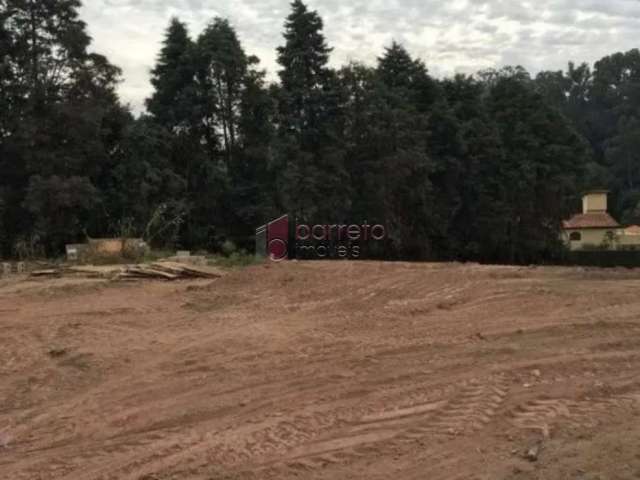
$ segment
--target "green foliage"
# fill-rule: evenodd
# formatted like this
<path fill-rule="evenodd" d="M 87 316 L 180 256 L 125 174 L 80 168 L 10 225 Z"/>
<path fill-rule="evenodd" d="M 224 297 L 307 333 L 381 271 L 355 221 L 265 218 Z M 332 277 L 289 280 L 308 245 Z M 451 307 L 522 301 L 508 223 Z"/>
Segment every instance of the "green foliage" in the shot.
<path fill-rule="evenodd" d="M 561 114 L 546 104 L 529 79 L 518 76 L 508 75 L 497 80 L 491 89 L 489 96 L 489 109 L 496 123 L 505 155 L 501 171 L 507 209 L 502 218 L 506 234 L 506 248 L 509 253 L 508 260 L 524 262 L 540 258 L 559 248 L 560 225 L 563 218 L 567 218 L 571 212 L 567 207 L 576 195 L 576 187 L 583 174 L 587 158 L 587 153 L 584 142 Z"/>
<path fill-rule="evenodd" d="M 316 127 L 321 115 L 321 102 L 329 73 L 327 66 L 331 50 L 327 45 L 323 32 L 323 21 L 315 11 L 309 11 L 305 4 L 300 0 L 295 0 L 291 5 L 292 11 L 286 20 L 284 33 L 285 45 L 278 48 L 278 62 L 282 68 L 279 73 L 284 94 L 283 103 L 284 113 L 290 117 L 287 127 L 301 135 L 305 131 Z"/>
<path fill-rule="evenodd" d="M 607 186 L 611 191 L 613 212 L 622 222 L 637 223 L 640 219 L 638 212 L 638 193 L 640 189 L 640 89 L 640 50 L 634 49 L 627 52 L 621 52 L 602 58 L 591 69 L 585 63 L 579 67 L 570 62 L 567 72 L 557 72 L 551 76 L 548 72 L 541 73 L 536 81 L 554 105 L 558 107 L 572 122 L 590 146 L 591 156 L 584 181 L 584 188 Z M 549 95 L 549 76 L 554 78 L 554 94 Z"/>
<path fill-rule="evenodd" d="M 424 63 L 395 41 L 383 51 L 375 67 L 352 63 L 335 71 L 329 65 L 331 50 L 324 35 L 322 18 L 300 0 L 293 0 L 277 55 L 280 83 L 268 85 L 258 59 L 245 51 L 232 24 L 217 17 L 193 40 L 184 22 L 172 18 L 150 78 L 154 90 L 146 104 L 148 113 L 135 119 L 115 94 L 121 71 L 98 53 L 89 53 L 90 39 L 78 14 L 78 0 L 0 0 L 0 254 L 27 256 L 62 253 L 65 243 L 81 241 L 88 236 L 143 236 L 152 246 L 223 252 L 216 262 L 230 266 L 250 264 L 254 228 L 286 212 L 308 222 L 379 222 L 388 225 L 387 254 L 394 258 L 534 262 L 558 258 L 560 221 L 579 208 L 579 193 L 586 188 L 605 185 L 613 191 L 613 210 L 623 222 L 640 222 L 640 53 L 637 49 L 604 57 L 593 66 L 569 63 L 567 71 L 540 72 L 534 80 L 521 66 L 440 80 L 431 77 Z"/>
<path fill-rule="evenodd" d="M 228 256 L 224 256 L 218 255 L 210 257 L 208 264 L 225 268 L 241 268 L 257 264 L 262 262 L 262 260 L 256 259 L 255 255 L 253 255 L 242 249 L 241 251 L 232 253 Z"/>
<path fill-rule="evenodd" d="M 181 204 L 186 186 L 185 179 L 174 171 L 171 164 L 171 147 L 172 137 L 167 130 L 159 126 L 148 117 L 143 116 L 129 123 L 123 131 L 119 146 L 112 156 L 114 165 L 103 177 L 107 200 L 105 207 L 112 230 L 116 233 L 119 228 L 114 224 L 126 218 L 130 219 L 132 230 L 142 232 L 148 222 L 160 205 Z"/>
<path fill-rule="evenodd" d="M 209 24 L 198 40 L 197 74 L 199 98 L 205 129 L 205 137 L 210 144 L 209 151 L 215 156 L 216 148 L 221 149 L 227 168 L 231 166 L 232 158 L 240 142 L 238 127 L 242 97 L 249 66 L 249 62 L 234 30 L 227 20 L 217 18 Z"/>
<path fill-rule="evenodd" d="M 275 143 L 274 165 L 277 172 L 277 203 L 292 214 L 302 218 L 329 219 L 333 216 L 344 216 L 348 213 L 350 193 L 345 161 L 345 150 L 340 138 L 339 84 L 333 71 L 328 68 L 330 49 L 327 45 L 323 32 L 323 23 L 317 12 L 309 10 L 303 2 L 296 0 L 291 4 L 291 12 L 285 23 L 284 45 L 278 48 L 278 62 L 281 67 L 279 73 L 281 84 L 274 92 L 277 103 L 278 134 Z"/>
<path fill-rule="evenodd" d="M 151 83 L 154 88 L 154 93 L 147 101 L 147 109 L 154 117 L 157 123 L 170 130 L 190 127 L 193 119 L 193 109 L 195 97 L 195 84 L 194 80 L 195 70 L 194 60 L 195 54 L 195 46 L 190 38 L 186 25 L 173 17 L 167 30 L 156 66 L 151 72 Z"/>
<path fill-rule="evenodd" d="M 142 238 L 151 246 L 158 246 L 162 247 L 173 246 L 178 242 L 178 236 L 186 214 L 183 205 L 178 202 L 173 204 L 161 204 L 154 210 L 145 227 Z"/>
<path fill-rule="evenodd" d="M 84 228 L 88 223 L 93 211 L 97 208 L 100 202 L 99 192 L 87 177 L 74 176 L 70 177 L 53 176 L 46 178 L 36 175 L 30 179 L 24 203 L 25 210 L 33 217 L 33 233 L 46 240 L 47 251 L 62 251 L 67 240 L 71 238 L 75 241 L 82 240 L 84 233 Z"/>
<path fill-rule="evenodd" d="M 149 249 L 143 256 L 139 261 L 143 263 L 151 263 L 174 256 L 176 251 L 169 249 L 160 249 L 156 248 L 154 249 Z"/>
<path fill-rule="evenodd" d="M 75 0 L 51 0 L 44 2 L 27 2 L 20 0 L 5 0 L 0 11 L 0 32 L 3 63 L 0 78 L 0 101 L 3 105 L 0 122 L 0 188 L 6 201 L 3 223 L 6 227 L 4 250 L 21 238 L 32 238 L 37 235 L 50 254 L 61 252 L 66 241 L 76 241 L 88 229 L 105 230 L 104 218 L 101 214 L 102 199 L 101 178 L 110 162 L 110 153 L 116 148 L 118 133 L 128 118 L 126 111 L 118 104 L 115 89 L 120 71 L 102 56 L 87 52 L 90 40 L 77 13 L 80 2 Z"/>
<path fill-rule="evenodd" d="M 230 240 L 226 240 L 222 245 L 221 249 L 223 254 L 227 256 L 231 256 L 233 254 L 237 252 L 237 247 L 234 242 Z"/>

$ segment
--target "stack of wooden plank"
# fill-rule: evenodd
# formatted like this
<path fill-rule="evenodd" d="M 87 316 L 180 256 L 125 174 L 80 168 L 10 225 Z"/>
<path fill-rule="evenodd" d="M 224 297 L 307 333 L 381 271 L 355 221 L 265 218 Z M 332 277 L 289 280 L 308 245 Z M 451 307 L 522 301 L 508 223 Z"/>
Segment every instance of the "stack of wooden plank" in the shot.
<path fill-rule="evenodd" d="M 125 267 L 120 265 L 108 266 L 94 266 L 90 265 L 82 266 L 71 266 L 59 265 L 57 266 L 49 266 L 46 268 L 35 270 L 31 272 L 31 277 L 51 277 L 72 276 L 84 278 L 111 279 L 115 277 L 124 271 Z"/>
<path fill-rule="evenodd" d="M 120 265 L 106 265 L 102 266 L 84 265 L 82 266 L 73 266 L 64 268 L 65 275 L 67 274 L 89 278 L 99 278 L 112 279 L 124 271 L 124 266 Z"/>
<path fill-rule="evenodd" d="M 38 262 L 38 263 L 34 269 L 30 271 L 30 277 L 39 277 L 37 278 L 46 277 L 60 277 L 63 273 L 62 269 L 59 265 L 42 262 Z"/>
<path fill-rule="evenodd" d="M 53 268 L 51 269 L 36 270 L 31 272 L 31 276 L 34 277 L 52 277 L 61 276 L 62 274 L 62 270 Z"/>
<path fill-rule="evenodd" d="M 210 267 L 189 265 L 175 262 L 162 261 L 144 265 L 137 265 L 127 266 L 124 272 L 118 275 L 118 278 L 125 279 L 129 279 L 152 278 L 168 280 L 203 278 L 211 279 L 218 278 L 223 274 L 218 270 Z"/>
<path fill-rule="evenodd" d="M 128 280 L 145 279 L 155 279 L 170 280 L 202 278 L 207 279 L 219 278 L 224 274 L 214 267 L 190 265 L 177 262 L 161 261 L 148 264 L 103 266 L 79 266 L 52 268 L 33 271 L 31 275 L 35 277 L 56 277 L 64 275 L 70 275 L 91 278 L 120 279 Z"/>

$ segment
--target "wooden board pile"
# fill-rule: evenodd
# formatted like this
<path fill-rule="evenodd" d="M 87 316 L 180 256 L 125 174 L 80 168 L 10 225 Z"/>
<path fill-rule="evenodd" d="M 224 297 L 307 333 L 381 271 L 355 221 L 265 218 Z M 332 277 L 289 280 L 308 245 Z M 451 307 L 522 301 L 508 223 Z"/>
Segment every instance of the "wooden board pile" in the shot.
<path fill-rule="evenodd" d="M 40 277 L 44 278 L 49 277 L 60 277 L 64 276 L 71 277 L 93 278 L 100 279 L 111 279 L 123 272 L 125 266 L 94 266 L 90 265 L 84 266 L 77 266 L 51 265 L 44 268 L 36 270 L 31 272 L 31 277 Z"/>
<path fill-rule="evenodd" d="M 205 278 L 218 278 L 223 275 L 218 269 L 202 266 L 187 265 L 181 263 L 164 261 L 148 264 L 127 266 L 123 272 L 119 274 L 118 278 L 123 279 L 130 279 L 153 278 L 169 280 Z"/>
<path fill-rule="evenodd" d="M 33 271 L 30 275 L 37 277 L 79 276 L 86 278 L 100 278 L 118 280 L 157 279 L 167 280 L 194 279 L 200 278 L 205 279 L 219 278 L 224 274 L 214 267 L 189 265 L 176 262 L 161 261 L 148 264 L 101 266 L 69 266 L 57 268 L 51 268 Z"/>

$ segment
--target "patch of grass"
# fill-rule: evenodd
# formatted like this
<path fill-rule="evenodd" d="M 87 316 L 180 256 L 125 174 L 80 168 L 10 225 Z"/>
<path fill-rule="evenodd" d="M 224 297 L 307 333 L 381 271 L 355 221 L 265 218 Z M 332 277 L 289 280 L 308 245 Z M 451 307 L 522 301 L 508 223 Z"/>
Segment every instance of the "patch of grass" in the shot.
<path fill-rule="evenodd" d="M 140 263 L 150 263 L 155 262 L 162 259 L 174 256 L 175 252 L 171 250 L 157 249 L 153 249 L 155 250 L 150 250 L 141 258 Z"/>
<path fill-rule="evenodd" d="M 234 252 L 227 256 L 219 255 L 213 255 L 208 257 L 208 264 L 211 265 L 226 268 L 241 268 L 257 264 L 262 263 L 262 260 L 256 259 L 255 255 L 249 253 L 245 251 L 240 251 L 238 252 Z"/>

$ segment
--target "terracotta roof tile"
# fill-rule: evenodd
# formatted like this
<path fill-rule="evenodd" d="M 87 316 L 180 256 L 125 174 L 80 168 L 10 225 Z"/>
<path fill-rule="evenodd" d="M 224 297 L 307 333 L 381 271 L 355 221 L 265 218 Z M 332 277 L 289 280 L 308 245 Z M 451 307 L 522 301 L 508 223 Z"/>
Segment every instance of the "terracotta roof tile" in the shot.
<path fill-rule="evenodd" d="M 595 228 L 617 228 L 621 226 L 606 212 L 599 213 L 576 214 L 569 220 L 563 222 L 563 228 L 568 229 Z"/>

